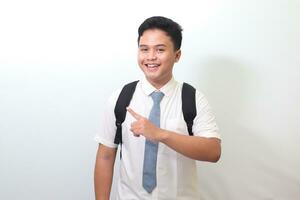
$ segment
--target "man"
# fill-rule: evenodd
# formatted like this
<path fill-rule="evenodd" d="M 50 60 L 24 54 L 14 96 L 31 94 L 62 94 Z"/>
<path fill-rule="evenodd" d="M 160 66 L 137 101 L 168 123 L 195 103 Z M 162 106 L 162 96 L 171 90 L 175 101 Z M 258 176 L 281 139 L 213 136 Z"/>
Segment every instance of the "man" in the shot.
<path fill-rule="evenodd" d="M 196 161 L 218 162 L 221 152 L 220 138 L 215 120 L 207 101 L 200 92 L 196 91 L 196 102 L 197 114 L 194 120 L 193 131 L 194 136 L 189 136 L 186 125 L 183 119 L 181 97 L 182 83 L 177 82 L 173 77 L 173 64 L 179 61 L 181 54 L 182 29 L 176 22 L 164 17 L 152 17 L 145 20 L 140 26 L 138 32 L 138 63 L 145 76 L 142 80 L 138 82 L 135 91 L 128 108 L 122 131 L 122 157 L 120 161 L 120 167 L 116 198 L 122 200 L 161 199 L 171 200 L 176 199 L 199 200 L 197 181 Z M 114 142 L 116 132 L 114 110 L 115 105 L 120 92 L 119 89 L 110 98 L 104 115 L 102 132 L 95 138 L 99 144 L 96 160 L 95 171 L 95 191 L 97 200 L 109 200 L 113 174 L 114 164 L 116 156 L 117 146 Z"/>

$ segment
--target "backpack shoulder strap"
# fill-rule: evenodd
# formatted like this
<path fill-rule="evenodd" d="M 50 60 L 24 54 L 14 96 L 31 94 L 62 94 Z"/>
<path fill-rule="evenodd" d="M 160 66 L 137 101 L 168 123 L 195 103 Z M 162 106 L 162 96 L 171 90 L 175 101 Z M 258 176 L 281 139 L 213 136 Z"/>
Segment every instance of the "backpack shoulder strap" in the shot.
<path fill-rule="evenodd" d="M 195 100 L 196 96 L 195 97 L 196 92 L 195 88 L 192 86 L 186 83 L 183 83 L 182 92 L 182 110 L 185 122 L 186 122 L 189 134 L 191 137 L 193 134 L 192 130 L 193 122 L 193 121 L 196 116 L 197 111 L 196 110 L 196 104 Z"/>
<path fill-rule="evenodd" d="M 114 111 L 115 115 L 116 121 L 115 123 L 117 128 L 115 137 L 114 142 L 116 144 L 122 144 L 122 123 L 124 122 L 126 115 L 126 108 L 129 104 L 131 100 L 136 87 L 138 81 L 134 81 L 134 82 L 129 83 L 124 86 L 120 94 L 116 103 Z"/>

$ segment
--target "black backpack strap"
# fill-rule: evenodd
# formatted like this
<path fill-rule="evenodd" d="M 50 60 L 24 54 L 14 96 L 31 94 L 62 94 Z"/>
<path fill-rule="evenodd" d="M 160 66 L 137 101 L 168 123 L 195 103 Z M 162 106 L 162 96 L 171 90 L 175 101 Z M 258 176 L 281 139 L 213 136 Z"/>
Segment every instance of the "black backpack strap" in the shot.
<path fill-rule="evenodd" d="M 122 144 L 122 123 L 124 122 L 126 115 L 127 110 L 126 109 L 128 106 L 131 100 L 136 87 L 138 81 L 134 81 L 134 82 L 129 83 L 124 86 L 120 94 L 116 103 L 114 111 L 116 120 L 115 124 L 117 128 L 115 137 L 114 142 L 116 144 Z"/>
<path fill-rule="evenodd" d="M 193 134 L 192 130 L 193 122 L 193 121 L 196 116 L 197 111 L 196 108 L 196 104 L 195 100 L 196 96 L 195 97 L 196 92 L 195 88 L 192 86 L 186 83 L 183 83 L 182 92 L 182 110 L 185 122 L 186 122 L 189 134 L 191 137 Z"/>

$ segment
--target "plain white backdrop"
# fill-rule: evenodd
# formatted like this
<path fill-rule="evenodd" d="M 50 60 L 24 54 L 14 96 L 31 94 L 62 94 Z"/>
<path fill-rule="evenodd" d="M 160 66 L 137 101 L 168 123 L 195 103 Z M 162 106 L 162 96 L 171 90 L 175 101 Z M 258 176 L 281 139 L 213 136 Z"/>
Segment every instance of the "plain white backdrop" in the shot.
<path fill-rule="evenodd" d="M 223 158 L 216 164 L 199 162 L 199 178 L 203 200 L 295 200 L 299 198 L 300 170 L 299 146 L 300 134 L 299 122 L 300 116 L 300 81 L 299 77 L 300 57 L 300 16 L 299 12 L 300 4 L 298 0 L 259 0 L 164 1 L 146 1 L 130 0 L 126 1 L 64 0 L 43 1 L 33 0 L 0 1 L 0 199 L 7 200 L 85 200 L 94 199 L 93 186 L 93 170 L 97 145 L 93 139 L 96 132 L 101 131 L 100 120 L 104 104 L 110 93 L 127 82 L 137 79 L 142 75 L 136 63 L 137 41 L 137 28 L 145 18 L 155 15 L 161 15 L 172 18 L 184 27 L 181 61 L 175 66 L 174 76 L 177 80 L 189 82 L 206 95 L 215 112 L 222 137 Z"/>

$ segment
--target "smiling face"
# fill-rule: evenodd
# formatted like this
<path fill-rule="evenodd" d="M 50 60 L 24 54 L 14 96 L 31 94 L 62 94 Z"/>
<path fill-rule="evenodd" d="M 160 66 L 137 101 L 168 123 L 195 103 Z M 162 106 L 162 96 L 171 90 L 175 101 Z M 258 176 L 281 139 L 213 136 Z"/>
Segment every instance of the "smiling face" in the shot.
<path fill-rule="evenodd" d="M 144 73 L 146 78 L 155 88 L 159 89 L 169 81 L 172 78 L 173 64 L 179 60 L 181 54 L 181 50 L 175 50 L 174 45 L 171 39 L 167 34 L 167 33 L 159 29 L 149 29 L 144 32 L 139 41 L 138 58 L 138 63 L 141 69 Z"/>

